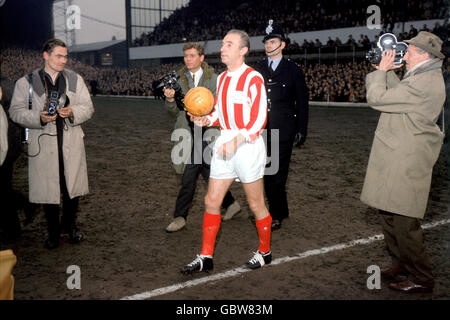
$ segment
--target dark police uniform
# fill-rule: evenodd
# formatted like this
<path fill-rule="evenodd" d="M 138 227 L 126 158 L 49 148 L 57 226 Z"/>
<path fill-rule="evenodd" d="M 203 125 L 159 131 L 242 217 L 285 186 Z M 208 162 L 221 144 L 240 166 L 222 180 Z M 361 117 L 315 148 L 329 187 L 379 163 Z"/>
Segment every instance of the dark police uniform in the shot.
<path fill-rule="evenodd" d="M 268 57 L 256 64 L 255 69 L 262 74 L 267 92 L 268 105 L 267 138 L 267 147 L 268 157 L 271 157 L 271 129 L 279 129 L 279 171 L 274 175 L 266 175 L 264 178 L 265 190 L 269 205 L 269 211 L 274 221 L 277 220 L 281 223 L 284 218 L 288 217 L 289 213 L 286 192 L 286 184 L 288 175 L 290 159 L 295 138 L 297 133 L 301 134 L 303 142 L 307 135 L 308 115 L 308 92 L 303 71 L 296 63 L 282 57 L 280 62 L 275 71 L 270 70 Z M 282 35 L 281 39 L 285 41 L 283 33 L 279 31 Z M 269 32 L 265 39 L 270 38 Z M 274 32 L 278 31 L 276 26 Z"/>

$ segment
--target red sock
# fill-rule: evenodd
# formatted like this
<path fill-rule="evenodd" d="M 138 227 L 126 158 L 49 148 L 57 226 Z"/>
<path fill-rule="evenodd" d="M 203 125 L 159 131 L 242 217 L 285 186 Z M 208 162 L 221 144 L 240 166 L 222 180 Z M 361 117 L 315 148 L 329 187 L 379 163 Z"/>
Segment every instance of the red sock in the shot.
<path fill-rule="evenodd" d="M 256 225 L 258 232 L 260 244 L 258 250 L 263 253 L 266 253 L 270 251 L 271 228 L 271 224 L 272 220 L 270 213 L 268 216 L 260 220 L 256 220 Z"/>
<path fill-rule="evenodd" d="M 220 227 L 221 218 L 220 214 L 212 214 L 205 212 L 203 222 L 203 243 L 202 248 L 201 255 L 205 255 L 212 256 L 214 251 L 214 247 L 217 233 Z"/>

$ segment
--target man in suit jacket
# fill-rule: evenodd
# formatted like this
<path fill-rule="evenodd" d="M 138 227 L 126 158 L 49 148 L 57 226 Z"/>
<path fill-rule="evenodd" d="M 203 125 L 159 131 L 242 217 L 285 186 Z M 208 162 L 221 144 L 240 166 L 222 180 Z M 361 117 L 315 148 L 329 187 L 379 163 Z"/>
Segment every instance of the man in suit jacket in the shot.
<path fill-rule="evenodd" d="M 205 181 L 208 182 L 210 174 L 210 166 L 208 161 L 204 161 L 203 156 L 208 146 L 208 142 L 203 140 L 194 142 L 194 124 L 187 119 L 186 111 L 179 109 L 175 100 L 175 89 L 165 88 L 164 92 L 165 98 L 165 105 L 168 111 L 176 120 L 173 131 L 183 129 L 189 133 L 191 148 L 190 152 L 183 154 L 181 163 L 173 164 L 177 174 L 182 174 L 181 185 L 176 202 L 174 213 L 174 218 L 171 223 L 167 226 L 166 231 L 170 233 L 178 231 L 185 227 L 190 207 L 193 200 L 199 175 L 201 174 Z M 179 84 L 184 95 L 192 88 L 199 86 L 208 88 L 215 97 L 216 92 L 217 76 L 213 68 L 204 61 L 204 48 L 200 43 L 190 42 L 183 45 L 183 50 L 185 66 L 178 70 L 178 74 L 180 75 Z M 223 217 L 224 221 L 229 220 L 241 210 L 239 203 L 235 199 L 229 190 L 223 201 L 222 206 L 226 211 Z M 205 134 L 204 129 L 201 133 Z"/>
<path fill-rule="evenodd" d="M 299 147 L 304 143 L 307 135 L 308 113 L 308 92 L 302 70 L 297 64 L 282 56 L 282 52 L 289 40 L 285 38 L 282 28 L 271 19 L 266 29 L 266 35 L 263 40 L 267 57 L 256 65 L 255 69 L 263 75 L 267 91 L 268 109 L 268 119 L 266 127 L 268 131 L 267 148 L 268 156 L 272 158 L 277 155 L 271 155 L 271 146 L 274 135 L 274 129 L 279 130 L 279 169 L 276 174 L 264 176 L 265 190 L 269 205 L 269 211 L 272 216 L 272 230 L 280 229 L 283 218 L 287 218 L 289 214 L 286 191 L 286 185 L 290 160 L 294 143 Z"/>

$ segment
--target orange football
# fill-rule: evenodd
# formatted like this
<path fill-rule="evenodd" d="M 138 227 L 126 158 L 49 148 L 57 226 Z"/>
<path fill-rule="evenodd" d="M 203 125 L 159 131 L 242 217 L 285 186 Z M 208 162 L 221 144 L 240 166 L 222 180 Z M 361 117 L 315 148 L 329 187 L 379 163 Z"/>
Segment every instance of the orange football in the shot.
<path fill-rule="evenodd" d="M 210 113 L 213 107 L 214 103 L 214 97 L 212 93 L 208 88 L 199 86 L 198 87 L 192 88 L 187 92 L 184 98 L 184 102 L 185 106 L 189 113 L 195 116 L 202 116 L 206 115 Z"/>

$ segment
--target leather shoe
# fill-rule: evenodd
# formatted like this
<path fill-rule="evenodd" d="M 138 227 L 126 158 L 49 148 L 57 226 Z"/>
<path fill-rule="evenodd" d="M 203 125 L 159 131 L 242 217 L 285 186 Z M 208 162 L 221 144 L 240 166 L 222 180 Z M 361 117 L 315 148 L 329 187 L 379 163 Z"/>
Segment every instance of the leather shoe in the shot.
<path fill-rule="evenodd" d="M 389 288 L 406 293 L 418 293 L 431 292 L 433 291 L 433 287 L 422 284 L 416 283 L 408 279 L 400 282 L 396 282 L 392 283 L 389 284 Z"/>
<path fill-rule="evenodd" d="M 174 219 L 168 226 L 167 225 L 166 232 L 170 233 L 178 231 L 184 228 L 186 224 L 186 219 L 183 217 L 180 216 L 175 218 Z"/>
<path fill-rule="evenodd" d="M 405 268 L 401 266 L 395 266 L 388 269 L 381 270 L 381 277 L 386 280 L 393 281 L 397 281 L 406 280 L 401 278 L 403 277 L 401 276 L 407 276 L 408 274 Z"/>
<path fill-rule="evenodd" d="M 271 229 L 272 231 L 280 229 L 282 224 L 282 221 L 277 219 L 273 219 L 271 225 Z"/>
<path fill-rule="evenodd" d="M 63 227 L 61 232 L 64 234 L 68 234 L 70 243 L 80 243 L 85 237 L 84 233 L 75 225 L 73 225 L 69 226 Z"/>
<path fill-rule="evenodd" d="M 80 243 L 85 237 L 82 231 L 77 228 L 78 227 L 74 227 L 69 230 L 69 238 L 71 243 Z"/>
<path fill-rule="evenodd" d="M 236 201 L 235 201 L 227 208 L 226 212 L 222 218 L 223 221 L 227 221 L 231 219 L 240 212 L 241 212 L 241 208 L 238 202 Z"/>
<path fill-rule="evenodd" d="M 44 247 L 51 250 L 51 249 L 55 249 L 55 248 L 59 247 L 59 240 L 51 239 L 49 238 L 45 241 L 44 246 Z"/>

